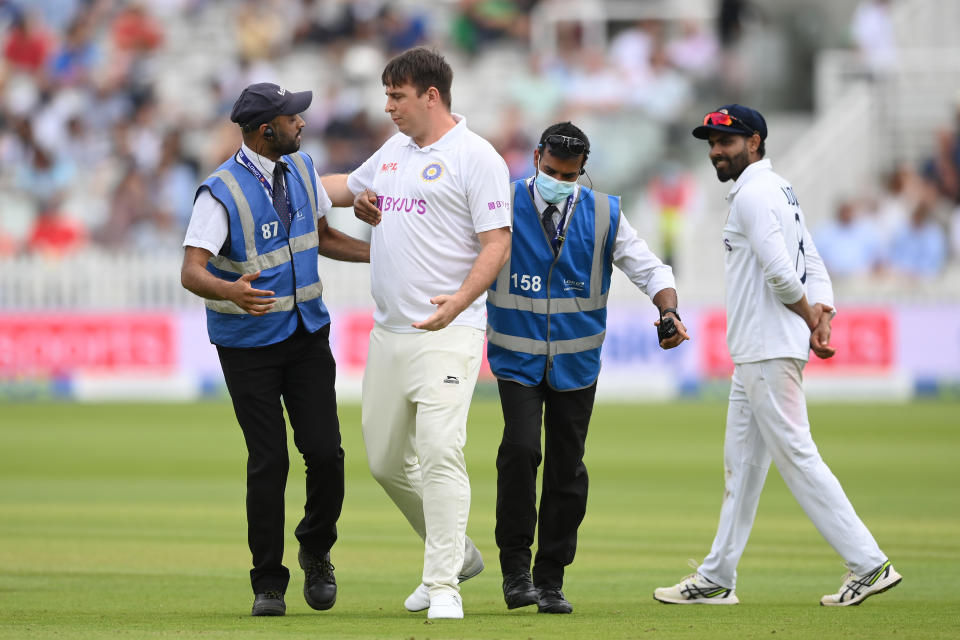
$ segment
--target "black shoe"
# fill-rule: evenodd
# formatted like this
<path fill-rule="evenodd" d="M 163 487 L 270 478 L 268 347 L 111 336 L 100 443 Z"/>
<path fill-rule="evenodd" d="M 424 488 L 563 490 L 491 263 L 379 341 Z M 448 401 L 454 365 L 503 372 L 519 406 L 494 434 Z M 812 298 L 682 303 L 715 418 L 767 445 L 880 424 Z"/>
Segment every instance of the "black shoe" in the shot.
<path fill-rule="evenodd" d="M 337 594 L 337 587 L 329 552 L 321 556 L 316 556 L 301 546 L 298 555 L 299 563 L 305 574 L 303 593 L 307 604 L 315 610 L 328 610 L 334 606 Z"/>
<path fill-rule="evenodd" d="M 252 609 L 251 616 L 284 616 L 286 611 L 283 592 L 277 591 L 268 591 L 255 594 L 255 600 Z"/>
<path fill-rule="evenodd" d="M 547 588 L 539 590 L 539 596 L 538 609 L 539 613 L 567 614 L 572 613 L 573 609 L 572 605 L 566 600 L 562 592 L 559 588 Z"/>
<path fill-rule="evenodd" d="M 503 589 L 504 599 L 509 609 L 513 609 L 539 603 L 539 595 L 532 582 L 529 572 L 505 573 L 503 580 Z"/>

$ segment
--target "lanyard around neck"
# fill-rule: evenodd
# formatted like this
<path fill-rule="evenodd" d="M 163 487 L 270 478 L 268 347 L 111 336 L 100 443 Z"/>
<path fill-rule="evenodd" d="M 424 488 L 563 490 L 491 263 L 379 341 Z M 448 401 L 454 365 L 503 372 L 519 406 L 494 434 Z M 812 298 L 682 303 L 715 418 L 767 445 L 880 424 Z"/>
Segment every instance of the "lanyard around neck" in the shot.
<path fill-rule="evenodd" d="M 239 155 L 242 161 L 245 165 L 261 183 L 267 191 L 271 198 L 273 197 L 273 190 L 272 185 L 265 177 L 259 169 L 248 157 L 241 148 L 239 152 Z"/>

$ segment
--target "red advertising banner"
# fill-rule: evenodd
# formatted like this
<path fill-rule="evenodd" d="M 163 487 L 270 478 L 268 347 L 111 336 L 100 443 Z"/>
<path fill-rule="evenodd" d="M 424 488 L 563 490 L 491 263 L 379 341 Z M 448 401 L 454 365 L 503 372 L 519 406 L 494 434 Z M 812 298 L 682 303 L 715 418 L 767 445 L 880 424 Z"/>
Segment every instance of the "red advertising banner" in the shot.
<path fill-rule="evenodd" d="M 811 354 L 806 372 L 848 375 L 862 373 L 880 374 L 889 372 L 893 368 L 897 351 L 895 323 L 893 309 L 845 309 L 832 320 L 831 345 L 838 351 L 831 359 L 823 360 Z M 724 377 L 732 374 L 733 366 L 726 347 L 726 318 L 723 310 L 710 310 L 704 312 L 699 339 L 703 365 L 702 372 L 709 377 Z"/>
<path fill-rule="evenodd" d="M 141 371 L 157 372 L 175 369 L 177 365 L 177 318 L 170 314 L 131 313 L 115 314 L 94 314 L 67 313 L 63 314 L 0 314 L 0 377 L 69 375 L 79 371 L 93 371 L 116 374 Z"/>

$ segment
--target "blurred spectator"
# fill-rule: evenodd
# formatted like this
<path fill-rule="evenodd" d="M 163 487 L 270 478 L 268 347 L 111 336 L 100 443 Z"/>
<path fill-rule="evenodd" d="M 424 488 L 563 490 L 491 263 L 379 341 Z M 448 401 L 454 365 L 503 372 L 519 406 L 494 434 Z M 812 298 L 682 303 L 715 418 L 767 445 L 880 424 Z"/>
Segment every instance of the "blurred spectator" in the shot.
<path fill-rule="evenodd" d="M 652 52 L 662 36 L 662 25 L 658 22 L 650 20 L 639 20 L 630 27 L 616 34 L 610 42 L 609 51 L 610 59 L 631 89 L 641 91 L 650 74 L 650 69 L 649 65 Z"/>
<path fill-rule="evenodd" d="M 162 28 L 158 22 L 149 14 L 141 1 L 133 0 L 115 16 L 111 28 L 113 41 L 118 50 L 129 52 L 149 52 L 158 49 L 163 42 L 164 36 Z"/>
<path fill-rule="evenodd" d="M 17 16 L 12 24 L 3 47 L 3 54 L 5 59 L 10 65 L 12 69 L 36 75 L 44 68 L 47 60 L 53 49 L 55 42 L 53 34 L 46 29 L 39 18 L 32 11 Z"/>
<path fill-rule="evenodd" d="M 235 21 L 235 36 L 242 58 L 246 60 L 272 59 L 289 46 L 288 29 L 282 15 L 269 4 L 258 0 L 244 0 L 233 13 Z"/>
<path fill-rule="evenodd" d="M 676 273 L 677 254 L 685 222 L 694 204 L 697 194 L 696 182 L 692 173 L 674 160 L 669 160 L 661 164 L 648 185 L 648 196 L 656 213 L 659 244 L 658 254 L 665 263 L 671 265 Z"/>
<path fill-rule="evenodd" d="M 61 45 L 51 56 L 49 72 L 50 78 L 56 86 L 80 86 L 90 83 L 92 73 L 100 59 L 100 49 L 94 38 L 93 26 L 88 18 L 81 16 L 72 22 Z"/>
<path fill-rule="evenodd" d="M 932 277 L 940 273 L 944 268 L 947 256 L 947 238 L 943 229 L 934 216 L 936 199 L 931 189 L 929 194 L 918 203 L 914 209 L 908 224 L 904 225 L 894 236 L 890 249 L 890 265 L 895 272 L 912 277 Z"/>
<path fill-rule="evenodd" d="M 875 228 L 884 247 L 889 247 L 894 235 L 907 222 L 921 195 L 922 186 L 920 177 L 910 164 L 904 162 L 899 164 L 885 176 L 882 193 L 873 206 L 867 209 L 866 213 L 868 218 Z"/>
<path fill-rule="evenodd" d="M 879 269 L 884 259 L 883 243 L 876 227 L 871 221 L 864 218 L 853 201 L 844 201 L 838 206 L 834 219 L 815 230 L 814 237 L 815 244 L 831 276 L 839 279 L 864 276 Z"/>
<path fill-rule="evenodd" d="M 928 181 L 935 185 L 940 194 L 953 202 L 960 202 L 960 172 L 956 163 L 957 152 L 960 145 L 955 133 L 949 129 L 941 129 L 936 132 L 934 155 L 924 163 L 922 175 Z"/>
<path fill-rule="evenodd" d="M 744 0 L 719 0 L 717 14 L 717 33 L 721 47 L 725 50 L 729 50 L 737 45 L 742 35 L 744 18 L 748 10 L 748 2 Z"/>
<path fill-rule="evenodd" d="M 146 179 L 132 159 L 128 159 L 125 164 L 124 172 L 112 193 L 106 221 L 97 231 L 96 239 L 106 246 L 116 249 L 127 247 L 135 225 L 141 217 L 149 216 L 150 194 Z"/>
<path fill-rule="evenodd" d="M 71 218 L 61 210 L 61 200 L 55 197 L 47 199 L 45 205 L 39 212 L 28 234 L 27 241 L 27 248 L 32 252 L 56 258 L 65 256 L 76 251 L 85 245 L 87 238 L 86 233 L 79 222 Z"/>
<path fill-rule="evenodd" d="M 97 4 L 94 0 L 29 0 L 25 3 L 20 2 L 21 6 L 26 4 L 37 16 L 41 16 L 45 24 L 55 32 L 62 33 L 73 22 L 83 6 Z"/>
<path fill-rule="evenodd" d="M 426 16 L 419 12 L 409 14 L 388 3 L 383 6 L 380 14 L 381 32 L 385 42 L 388 54 L 393 55 L 423 43 L 426 36 Z"/>
<path fill-rule="evenodd" d="M 539 56 L 531 55 L 527 60 L 527 66 L 522 69 L 516 69 L 509 75 L 507 92 L 511 102 L 519 107 L 521 111 L 534 122 L 553 121 L 564 99 L 564 84 L 559 73 L 549 68 Z"/>
<path fill-rule="evenodd" d="M 577 65 L 571 69 L 571 75 L 565 95 L 568 108 L 573 111 L 615 111 L 623 108 L 627 101 L 627 88 L 618 72 L 607 63 L 603 52 L 588 49 L 582 51 L 576 59 Z"/>
<path fill-rule="evenodd" d="M 536 2 L 528 0 L 458 0 L 457 15 L 451 26 L 451 36 L 454 43 L 470 55 L 476 55 L 488 44 L 504 38 L 526 38 L 529 26 L 529 11 Z"/>
<path fill-rule="evenodd" d="M 503 110 L 500 119 L 500 124 L 497 128 L 498 135 L 490 141 L 507 164 L 511 180 L 515 180 L 532 175 L 535 171 L 533 160 L 533 153 L 536 146 L 536 141 L 532 140 L 527 133 L 528 128 L 519 107 L 512 105 Z"/>
<path fill-rule="evenodd" d="M 672 64 L 684 72 L 695 78 L 709 78 L 714 74 L 718 63 L 719 47 L 717 39 L 697 20 L 684 20 L 681 24 L 681 35 L 667 43 L 667 54 Z"/>
<path fill-rule="evenodd" d="M 745 18 L 752 12 L 756 12 L 756 7 L 746 0 L 718 0 L 717 19 L 717 35 L 721 49 L 720 78 L 725 88 L 729 91 L 740 92 L 745 82 L 745 77 L 739 51 L 739 46 L 743 32 Z"/>
<path fill-rule="evenodd" d="M 62 196 L 71 185 L 77 169 L 66 158 L 56 155 L 51 151 L 41 146 L 34 146 L 25 161 L 20 161 L 17 166 L 15 181 L 15 186 L 21 191 L 28 194 L 38 201 L 43 201 L 55 197 Z"/>
<path fill-rule="evenodd" d="M 850 29 L 854 44 L 866 68 L 874 75 L 882 74 L 891 68 L 896 61 L 897 52 L 895 35 L 889 0 L 861 0 L 854 11 Z"/>
<path fill-rule="evenodd" d="M 669 60 L 665 47 L 659 45 L 651 52 L 648 76 L 643 86 L 632 93 L 631 102 L 639 106 L 657 121 L 667 122 L 676 118 L 689 106 L 693 95 L 692 85 L 686 76 L 673 67 Z"/>
<path fill-rule="evenodd" d="M 195 160 L 188 157 L 182 147 L 180 131 L 172 130 L 163 137 L 160 159 L 153 176 L 149 200 L 163 221 L 161 226 L 175 230 L 186 228 L 192 211 L 194 197 L 198 181 L 199 168 Z"/>

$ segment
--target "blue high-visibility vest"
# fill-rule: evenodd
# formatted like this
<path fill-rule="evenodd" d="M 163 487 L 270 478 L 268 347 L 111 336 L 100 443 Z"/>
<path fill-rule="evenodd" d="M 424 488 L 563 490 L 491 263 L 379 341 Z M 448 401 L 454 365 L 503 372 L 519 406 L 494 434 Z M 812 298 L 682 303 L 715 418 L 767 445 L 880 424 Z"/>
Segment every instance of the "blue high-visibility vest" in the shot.
<path fill-rule="evenodd" d="M 285 179 L 292 219 L 288 232 L 276 211 L 271 199 L 257 177 L 233 156 L 219 167 L 197 190 L 207 189 L 227 209 L 229 224 L 229 244 L 226 253 L 214 256 L 207 262 L 207 271 L 222 279 L 235 282 L 242 274 L 260 272 L 260 276 L 250 284 L 253 288 L 275 292 L 276 301 L 269 312 L 261 316 L 252 316 L 229 300 L 206 300 L 207 326 L 211 343 L 229 347 L 256 347 L 277 343 L 291 336 L 298 326 L 298 314 L 307 331 L 312 333 L 330 322 L 329 314 L 322 300 L 322 285 L 318 269 L 318 239 L 316 223 L 317 187 L 313 163 L 308 154 L 297 152 L 281 158 L 288 164 Z"/>
<path fill-rule="evenodd" d="M 545 377 L 550 387 L 559 390 L 573 390 L 588 387 L 596 381 L 600 370 L 600 354 L 606 327 L 606 304 L 611 280 L 613 248 L 620 217 L 620 198 L 581 187 L 573 212 L 568 212 L 563 243 L 555 256 L 525 180 L 514 183 L 512 251 L 509 260 L 488 292 L 488 360 L 495 377 L 531 386 L 539 384 Z"/>

